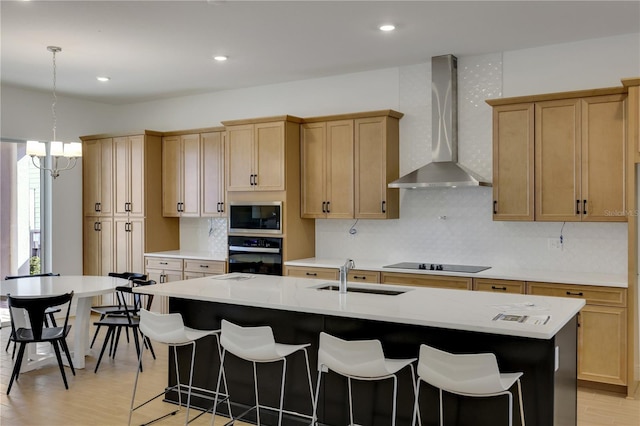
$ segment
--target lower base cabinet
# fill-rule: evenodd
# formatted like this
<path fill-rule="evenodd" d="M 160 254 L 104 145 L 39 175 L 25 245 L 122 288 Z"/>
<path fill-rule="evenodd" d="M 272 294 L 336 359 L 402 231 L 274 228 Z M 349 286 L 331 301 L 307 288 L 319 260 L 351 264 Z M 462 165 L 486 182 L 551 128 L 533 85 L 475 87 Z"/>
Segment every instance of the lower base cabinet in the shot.
<path fill-rule="evenodd" d="M 405 273 L 391 273 L 381 272 L 381 283 L 386 284 L 432 287 L 449 289 L 472 290 L 472 278 L 462 277 L 417 274 Z"/>

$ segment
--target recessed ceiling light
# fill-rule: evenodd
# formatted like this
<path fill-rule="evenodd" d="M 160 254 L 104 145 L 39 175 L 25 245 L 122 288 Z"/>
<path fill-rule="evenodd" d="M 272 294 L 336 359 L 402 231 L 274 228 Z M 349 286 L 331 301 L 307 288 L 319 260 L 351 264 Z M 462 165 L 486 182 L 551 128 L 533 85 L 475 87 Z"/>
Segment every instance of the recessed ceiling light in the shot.
<path fill-rule="evenodd" d="M 387 32 L 395 30 L 395 25 L 389 24 L 385 24 L 383 25 L 382 25 L 378 28 L 382 31 Z"/>
<path fill-rule="evenodd" d="M 214 56 L 214 60 L 221 62 L 225 61 L 229 58 L 227 56 L 221 55 L 217 55 L 219 56 Z"/>
<path fill-rule="evenodd" d="M 108 82 L 110 79 L 110 77 L 106 76 L 97 76 L 96 79 L 101 82 Z"/>

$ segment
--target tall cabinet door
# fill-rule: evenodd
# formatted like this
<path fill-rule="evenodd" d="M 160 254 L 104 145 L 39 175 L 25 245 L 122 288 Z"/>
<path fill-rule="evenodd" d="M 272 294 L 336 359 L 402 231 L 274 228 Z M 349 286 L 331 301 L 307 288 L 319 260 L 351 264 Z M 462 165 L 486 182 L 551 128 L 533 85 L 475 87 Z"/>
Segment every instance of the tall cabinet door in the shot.
<path fill-rule="evenodd" d="M 535 155 L 536 205 L 535 220 L 540 221 L 581 221 L 581 125 L 581 116 L 580 99 L 569 99 L 539 102 L 535 106 Z"/>
<path fill-rule="evenodd" d="M 333 218 L 353 218 L 354 214 L 354 120 L 349 120 L 326 122 L 326 199 L 329 203 L 327 216 Z"/>
<path fill-rule="evenodd" d="M 255 124 L 254 149 L 254 190 L 271 191 L 279 191 L 285 189 L 285 175 L 284 159 L 285 155 L 284 151 L 285 147 L 284 122 L 277 122 L 273 123 L 261 123 Z"/>
<path fill-rule="evenodd" d="M 121 272 L 136 272 L 141 273 L 145 270 L 144 259 L 144 219 L 140 218 L 116 218 L 114 221 L 114 237 L 115 257 L 114 262 L 116 271 Z"/>
<path fill-rule="evenodd" d="M 582 102 L 582 185 L 583 220 L 596 221 L 627 221 L 625 197 L 626 187 L 625 183 L 626 173 L 626 140 L 625 135 L 626 95 L 609 95 L 584 98 Z"/>
<path fill-rule="evenodd" d="M 181 146 L 179 136 L 167 136 L 162 139 L 162 180 L 163 202 L 163 216 L 168 217 L 179 217 L 179 206 L 182 182 L 181 175 Z"/>
<path fill-rule="evenodd" d="M 83 271 L 84 275 L 106 275 L 113 270 L 113 258 L 114 254 L 113 247 L 113 223 L 111 218 L 92 216 L 84 216 L 83 233 Z"/>
<path fill-rule="evenodd" d="M 113 161 L 112 138 L 103 139 L 86 141 L 83 145 L 83 163 L 87 166 L 83 168 L 83 213 L 86 215 L 112 215 L 113 179 L 112 169 L 113 165 Z"/>
<path fill-rule="evenodd" d="M 318 123 L 305 123 L 301 127 L 301 217 L 306 218 L 324 218 L 326 215 L 326 204 L 327 200 L 326 191 L 326 123 L 320 122 Z"/>
<path fill-rule="evenodd" d="M 190 217 L 198 217 L 200 214 L 200 134 L 191 134 L 180 136 L 181 148 L 181 188 L 182 198 L 181 216 Z"/>
<path fill-rule="evenodd" d="M 201 202 L 201 216 L 211 216 L 226 217 L 224 173 L 224 132 L 218 132 L 204 133 L 200 135 L 201 141 L 201 167 L 202 171 L 201 190 L 202 197 Z"/>
<path fill-rule="evenodd" d="M 230 126 L 227 131 L 225 154 L 226 158 L 226 182 L 228 191 L 252 191 L 253 187 L 252 183 L 254 146 L 254 125 L 246 125 Z"/>
<path fill-rule="evenodd" d="M 493 108 L 493 220 L 522 221 L 534 221 L 534 103 L 529 103 L 522 104 L 499 106 Z"/>
<path fill-rule="evenodd" d="M 144 177 L 145 173 L 144 152 L 144 135 L 138 135 L 135 136 L 113 138 L 114 150 L 115 196 L 115 206 L 114 213 L 117 215 L 127 215 L 144 216 Z"/>

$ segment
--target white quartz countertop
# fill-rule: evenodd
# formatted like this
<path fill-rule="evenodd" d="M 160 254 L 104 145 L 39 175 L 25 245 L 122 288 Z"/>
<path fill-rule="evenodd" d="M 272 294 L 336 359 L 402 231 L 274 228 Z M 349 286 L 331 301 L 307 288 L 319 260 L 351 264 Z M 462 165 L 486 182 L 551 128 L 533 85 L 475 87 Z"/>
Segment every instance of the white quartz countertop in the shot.
<path fill-rule="evenodd" d="M 226 256 L 222 254 L 217 254 L 205 251 L 174 250 L 169 250 L 171 251 L 153 252 L 144 253 L 144 256 L 153 257 L 179 258 L 186 259 L 207 260 L 218 261 L 227 261 Z"/>
<path fill-rule="evenodd" d="M 355 269 L 362 270 L 433 275 L 458 276 L 477 278 L 483 278 L 555 283 L 589 285 L 612 287 L 627 288 L 628 283 L 626 274 L 619 274 L 584 272 L 574 272 L 530 269 L 511 269 L 500 267 L 495 267 L 476 273 L 449 272 L 425 270 L 389 268 L 384 268 L 384 265 L 392 264 L 397 262 L 361 260 L 355 258 Z M 337 268 L 344 263 L 346 259 L 314 258 L 309 258 L 289 261 L 285 262 L 285 266 Z"/>
<path fill-rule="evenodd" d="M 337 285 L 338 281 L 332 281 L 303 278 L 234 273 L 167 283 L 134 289 L 134 291 L 163 296 L 246 306 L 398 323 L 540 339 L 550 339 L 585 305 L 584 300 L 530 295 L 508 294 L 375 284 L 349 284 L 350 287 L 374 289 L 407 290 L 402 294 L 393 296 L 352 292 L 341 294 L 337 291 L 321 290 L 317 288 L 329 284 Z M 518 315 L 549 317 L 545 324 L 533 324 L 493 320 L 500 313 Z"/>

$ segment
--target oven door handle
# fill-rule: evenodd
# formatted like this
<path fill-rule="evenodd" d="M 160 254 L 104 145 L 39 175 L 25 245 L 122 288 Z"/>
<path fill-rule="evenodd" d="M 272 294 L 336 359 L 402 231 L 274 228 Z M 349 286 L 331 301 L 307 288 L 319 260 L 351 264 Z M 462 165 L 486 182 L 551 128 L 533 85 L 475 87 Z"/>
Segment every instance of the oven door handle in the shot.
<path fill-rule="evenodd" d="M 271 248 L 253 247 L 233 246 L 229 246 L 229 251 L 240 252 L 244 252 L 267 253 L 274 253 L 279 254 L 281 249 L 277 248 Z"/>

